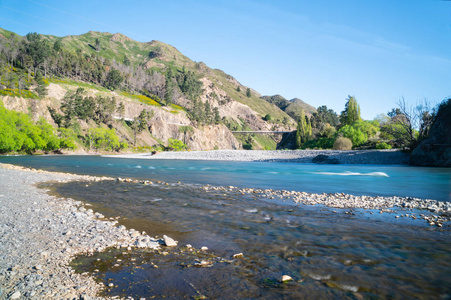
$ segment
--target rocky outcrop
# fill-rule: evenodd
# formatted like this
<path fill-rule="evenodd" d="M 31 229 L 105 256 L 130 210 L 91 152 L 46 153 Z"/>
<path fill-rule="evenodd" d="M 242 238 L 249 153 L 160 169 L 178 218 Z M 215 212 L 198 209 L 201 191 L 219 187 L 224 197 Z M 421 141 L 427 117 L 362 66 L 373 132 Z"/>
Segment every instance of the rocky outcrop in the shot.
<path fill-rule="evenodd" d="M 451 167 L 451 98 L 441 104 L 435 120 L 431 127 L 428 138 L 421 142 L 419 146 L 415 148 L 411 155 L 410 161 L 411 165 L 422 166 Z"/>

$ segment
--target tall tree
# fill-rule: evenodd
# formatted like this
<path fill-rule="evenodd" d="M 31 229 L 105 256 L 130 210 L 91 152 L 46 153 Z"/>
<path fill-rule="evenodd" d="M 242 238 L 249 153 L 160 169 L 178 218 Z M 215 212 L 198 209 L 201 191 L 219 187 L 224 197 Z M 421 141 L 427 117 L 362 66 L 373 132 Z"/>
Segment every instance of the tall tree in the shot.
<path fill-rule="evenodd" d="M 344 111 L 341 113 L 340 120 L 342 126 L 346 125 L 350 125 L 356 121 L 357 121 L 361 120 L 360 113 L 360 108 L 354 96 L 348 96 Z"/>
<path fill-rule="evenodd" d="M 35 80 L 37 85 L 36 90 L 36 91 L 41 98 L 46 96 L 47 94 L 47 90 L 45 82 L 40 71 L 38 70 L 36 73 Z"/>
<path fill-rule="evenodd" d="M 251 96 L 251 92 L 250 88 L 247 88 L 246 93 L 246 95 L 249 99 Z"/>
<path fill-rule="evenodd" d="M 30 33 L 26 35 L 26 38 L 28 42 L 27 49 L 27 54 L 32 58 L 34 70 L 36 71 L 37 67 L 41 65 L 48 56 L 50 56 L 50 47 L 47 41 L 42 41 L 40 36 L 36 33 Z"/>
<path fill-rule="evenodd" d="M 99 38 L 96 38 L 95 44 L 96 43 L 95 47 L 97 52 L 99 52 L 101 48 L 100 47 L 100 42 Z"/>
<path fill-rule="evenodd" d="M 305 142 L 309 140 L 312 135 L 312 128 L 310 123 L 308 119 L 305 115 L 304 110 L 301 110 L 301 113 L 300 118 L 298 122 L 296 134 L 296 148 L 300 148 Z"/>
<path fill-rule="evenodd" d="M 122 83 L 124 79 L 119 71 L 115 69 L 112 69 L 108 74 L 106 78 L 106 85 L 109 89 L 113 90 L 119 87 L 121 83 Z"/>

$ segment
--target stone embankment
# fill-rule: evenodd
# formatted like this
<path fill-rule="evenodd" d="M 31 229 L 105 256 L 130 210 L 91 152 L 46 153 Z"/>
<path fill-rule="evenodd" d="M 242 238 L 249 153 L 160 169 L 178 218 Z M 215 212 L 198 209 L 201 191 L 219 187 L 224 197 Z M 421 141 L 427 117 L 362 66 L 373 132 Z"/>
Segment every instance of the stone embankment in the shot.
<path fill-rule="evenodd" d="M 111 179 L 40 171 L 31 172 L 20 167 L 0 164 L 0 299 L 92 299 L 105 287 L 101 283 L 97 283 L 87 274 L 77 274 L 68 266 L 74 255 L 82 253 L 90 253 L 103 250 L 107 247 L 123 247 L 124 251 L 133 247 L 157 248 L 165 242 L 150 237 L 146 234 L 127 229 L 123 226 L 117 226 L 117 220 L 105 218 L 80 202 L 70 199 L 62 199 L 47 195 L 45 190 L 35 187 L 38 182 L 53 181 L 63 182 L 74 180 L 107 180 Z"/>
<path fill-rule="evenodd" d="M 137 158 L 144 159 L 172 159 L 195 160 L 237 161 L 257 161 L 280 162 L 313 163 L 314 158 L 320 155 L 324 155 L 340 164 L 384 164 L 399 165 L 408 164 L 409 160 L 409 155 L 396 150 L 299 150 L 280 150 L 274 151 L 254 150 L 250 151 L 246 150 L 216 150 L 212 151 L 198 151 L 176 152 L 163 152 L 152 155 L 151 153 L 137 154 L 116 155 L 108 156 L 111 157 Z"/>

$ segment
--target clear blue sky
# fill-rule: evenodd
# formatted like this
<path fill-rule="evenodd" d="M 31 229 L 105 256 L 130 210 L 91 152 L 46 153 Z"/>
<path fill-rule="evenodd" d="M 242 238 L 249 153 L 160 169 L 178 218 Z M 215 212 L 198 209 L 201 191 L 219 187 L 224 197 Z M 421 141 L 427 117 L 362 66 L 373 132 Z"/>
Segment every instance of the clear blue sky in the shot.
<path fill-rule="evenodd" d="M 360 104 L 363 118 L 372 120 L 377 114 L 389 111 L 402 96 L 412 105 L 425 98 L 432 102 L 438 102 L 451 96 L 451 1 L 429 0 L 384 0 L 370 1 L 354 0 L 276 1 L 226 0 L 197 1 L 157 0 L 102 1 L 88 0 L 67 1 L 55 0 L 0 0 L 0 27 L 23 35 L 34 32 L 59 36 L 83 34 L 90 30 L 122 33 L 138 41 L 144 42 L 158 40 L 170 44 L 195 61 L 202 61 L 213 68 L 219 68 L 230 74 L 243 84 L 249 86 L 264 95 L 280 94 L 288 99 L 297 97 L 316 107 L 324 104 L 338 112 L 342 111 L 348 95 L 354 95 Z"/>

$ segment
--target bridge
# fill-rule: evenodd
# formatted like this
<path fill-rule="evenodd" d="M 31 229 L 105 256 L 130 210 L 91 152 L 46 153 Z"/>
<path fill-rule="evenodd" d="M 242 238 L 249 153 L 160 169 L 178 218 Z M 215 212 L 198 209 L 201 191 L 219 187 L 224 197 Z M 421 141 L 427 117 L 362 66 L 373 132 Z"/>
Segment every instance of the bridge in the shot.
<path fill-rule="evenodd" d="M 290 133 L 294 131 L 231 131 L 232 133 L 245 134 L 255 134 L 253 133 L 260 134 L 279 134 Z"/>

